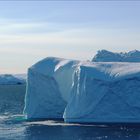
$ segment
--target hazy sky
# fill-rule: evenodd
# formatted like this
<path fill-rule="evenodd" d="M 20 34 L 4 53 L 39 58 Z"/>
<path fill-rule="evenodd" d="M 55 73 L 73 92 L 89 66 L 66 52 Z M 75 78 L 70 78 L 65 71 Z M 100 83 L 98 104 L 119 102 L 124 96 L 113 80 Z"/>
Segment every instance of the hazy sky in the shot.
<path fill-rule="evenodd" d="M 120 1 L 116 2 L 102 1 L 99 2 L 95 1 L 69 1 L 63 2 L 65 1 L 52 2 L 46 1 L 19 1 L 21 2 L 14 1 L 8 2 L 0 1 L 0 73 L 25 73 L 27 70 L 27 68 L 39 60 L 48 56 L 52 56 L 85 60 L 88 59 L 90 60 L 99 49 L 107 49 L 111 51 L 127 51 L 135 49 L 140 49 L 140 2 L 136 1 Z"/>

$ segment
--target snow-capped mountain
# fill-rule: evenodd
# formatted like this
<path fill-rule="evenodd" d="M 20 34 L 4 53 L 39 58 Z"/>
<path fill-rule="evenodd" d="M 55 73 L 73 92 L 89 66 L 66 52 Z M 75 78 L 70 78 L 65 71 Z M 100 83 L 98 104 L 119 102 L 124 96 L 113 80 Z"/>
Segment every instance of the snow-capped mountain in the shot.
<path fill-rule="evenodd" d="M 124 52 L 116 53 L 105 50 L 101 50 L 97 52 L 97 53 L 92 60 L 94 62 L 140 62 L 140 51 L 136 50 L 135 50 L 128 52 Z"/>

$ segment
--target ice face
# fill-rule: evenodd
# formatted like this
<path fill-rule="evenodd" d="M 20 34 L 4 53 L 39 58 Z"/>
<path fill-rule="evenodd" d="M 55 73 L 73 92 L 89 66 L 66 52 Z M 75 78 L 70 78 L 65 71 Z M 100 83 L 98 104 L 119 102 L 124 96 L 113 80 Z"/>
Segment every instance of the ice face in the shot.
<path fill-rule="evenodd" d="M 27 116 L 28 119 L 39 118 L 61 118 L 63 117 L 66 122 L 129 122 L 140 121 L 140 102 L 139 104 L 140 96 L 140 63 L 132 63 L 110 62 L 83 62 L 52 57 L 49 57 L 37 63 L 31 67 L 28 71 L 28 81 L 27 90 L 25 102 L 25 108 L 24 112 Z"/>
<path fill-rule="evenodd" d="M 122 67 L 122 64 L 116 64 L 117 66 L 115 67 L 120 67 L 121 65 L 122 69 L 117 70 L 110 67 L 109 71 L 108 68 L 104 72 L 105 75 L 102 74 L 103 71 L 96 71 L 95 68 L 84 67 L 82 66 L 79 70 L 75 76 L 74 84 L 73 89 L 73 94 L 72 98 L 66 107 L 64 114 L 65 121 L 68 122 L 139 122 L 140 120 L 140 105 L 139 101 L 140 97 L 139 92 L 140 94 L 140 68 L 139 70 L 139 74 L 137 70 L 135 74 L 131 69 L 125 69 L 126 67 L 125 65 L 130 65 L 125 63 Z M 103 79 L 102 79 L 97 75 L 102 75 Z M 100 70 L 102 69 L 101 66 L 99 66 Z M 108 65 L 109 64 L 105 64 L 104 67 Z M 123 74 L 121 76 L 121 70 Z M 129 72 L 133 72 L 133 74 L 131 73 Z M 136 66 L 138 65 L 133 64 Z M 110 64 L 113 65 L 115 64 Z"/>
<path fill-rule="evenodd" d="M 25 102 L 26 103 L 24 113 L 27 114 L 27 118 L 62 118 L 66 104 L 70 99 L 71 90 L 72 86 L 73 79 L 73 75 L 75 68 L 79 62 L 77 61 L 67 60 L 59 58 L 47 58 L 42 61 L 41 61 L 29 68 L 28 73 L 28 79 L 27 92 Z"/>
<path fill-rule="evenodd" d="M 66 103 L 62 98 L 59 89 L 58 85 L 54 78 L 36 72 L 29 69 L 28 74 L 28 82 L 27 89 L 26 102 L 26 106 L 25 111 L 27 115 L 27 118 L 36 118 L 34 119 L 43 118 L 62 118 L 63 112 L 65 108 L 66 104 Z"/>

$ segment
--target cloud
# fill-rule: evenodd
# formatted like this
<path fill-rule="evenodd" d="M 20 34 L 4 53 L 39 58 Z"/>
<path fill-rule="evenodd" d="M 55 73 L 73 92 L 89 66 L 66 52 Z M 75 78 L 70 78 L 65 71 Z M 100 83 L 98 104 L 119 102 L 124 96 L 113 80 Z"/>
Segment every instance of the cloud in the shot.
<path fill-rule="evenodd" d="M 86 27 L 82 28 L 81 27 L 75 28 L 70 28 L 66 27 L 60 28 L 55 24 L 47 23 L 43 23 L 34 22 L 36 23 L 26 22 L 21 23 L 19 22 L 11 22 L 7 24 L 1 24 L 0 29 L 0 55 L 3 53 L 8 53 L 8 54 L 12 53 L 19 56 L 19 54 L 24 57 L 26 55 L 27 55 L 34 58 L 37 57 L 41 58 L 42 57 L 50 56 L 50 55 L 54 56 L 79 59 L 88 59 L 92 57 L 95 52 L 99 49 L 107 49 L 113 51 L 128 51 L 134 49 L 139 49 L 140 43 L 140 32 L 138 29 L 137 31 L 128 29 L 127 28 L 123 29 L 109 28 Z"/>
<path fill-rule="evenodd" d="M 126 46 L 131 47 L 132 46 L 138 47 L 140 44 L 140 33 L 139 31 L 137 32 L 124 29 L 119 30 L 117 29 L 110 29 L 86 28 L 80 28 L 78 29 L 67 29 L 63 31 L 58 32 L 42 33 L 36 33 L 13 35 L 9 34 L 1 35 L 0 33 L 0 46 L 15 46 L 19 45 L 20 46 L 25 45 L 25 47 L 35 46 L 42 47 L 39 45 L 46 46 L 56 46 L 58 47 L 65 46 L 66 48 L 71 46 L 72 47 L 79 47 L 77 46 L 84 47 L 91 47 L 93 46 L 95 48 L 100 46 L 100 48 L 109 47 L 121 47 Z M 29 27 L 32 25 L 27 24 L 28 26 L 23 25 L 22 27 Z M 20 25 L 19 27 L 20 27 L 22 26 Z"/>
<path fill-rule="evenodd" d="M 48 28 L 48 24 L 46 23 L 36 23 L 28 22 L 26 23 L 22 22 L 24 23 L 16 22 L 12 22 L 8 23 L 8 22 L 6 23 L 1 23 L 0 26 L 0 33 L 1 35 L 10 34 L 24 34 L 35 33 L 47 31 L 46 29 Z"/>

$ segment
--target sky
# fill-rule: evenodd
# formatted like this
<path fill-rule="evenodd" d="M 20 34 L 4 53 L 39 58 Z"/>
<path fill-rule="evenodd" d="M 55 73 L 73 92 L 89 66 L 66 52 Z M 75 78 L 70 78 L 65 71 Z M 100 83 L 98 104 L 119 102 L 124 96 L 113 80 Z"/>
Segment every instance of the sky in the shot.
<path fill-rule="evenodd" d="M 59 57 L 71 59 L 87 60 L 91 60 L 98 50 L 105 49 L 117 52 L 134 50 L 135 49 L 140 50 L 140 2 L 138 1 L 70 1 L 5 1 L 0 1 L 0 73 L 26 73 L 28 68 L 35 63 L 40 60 L 49 56 Z"/>

